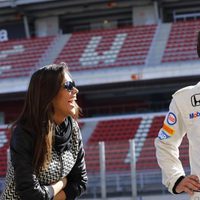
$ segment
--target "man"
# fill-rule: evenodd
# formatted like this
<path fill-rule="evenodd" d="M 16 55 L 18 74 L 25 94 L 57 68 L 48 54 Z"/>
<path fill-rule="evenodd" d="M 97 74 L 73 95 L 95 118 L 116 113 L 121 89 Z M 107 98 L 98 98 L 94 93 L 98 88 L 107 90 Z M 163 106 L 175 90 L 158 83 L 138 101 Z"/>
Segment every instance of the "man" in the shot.
<path fill-rule="evenodd" d="M 200 81 L 197 85 L 191 86 L 186 87 L 179 90 L 173 94 L 173 97 L 169 107 L 169 111 L 166 116 L 163 125 L 158 134 L 158 136 L 155 140 L 156 154 L 158 163 L 162 170 L 163 183 L 168 189 L 171 193 L 176 194 L 184 192 L 188 193 L 191 197 L 191 200 L 200 200 Z M 179 159 L 179 152 L 178 148 L 180 145 L 184 136 L 186 133 L 189 141 L 189 156 L 191 168 L 191 175 L 186 176 L 180 160 Z M 197 53 L 200 58 L 200 33 L 198 33 L 197 46 Z"/>

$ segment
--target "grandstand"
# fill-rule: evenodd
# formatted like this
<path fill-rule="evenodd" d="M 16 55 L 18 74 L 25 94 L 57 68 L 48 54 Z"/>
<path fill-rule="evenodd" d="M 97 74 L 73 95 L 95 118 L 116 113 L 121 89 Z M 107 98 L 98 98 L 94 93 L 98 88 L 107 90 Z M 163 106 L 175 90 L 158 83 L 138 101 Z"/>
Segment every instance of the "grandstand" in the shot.
<path fill-rule="evenodd" d="M 41 57 L 46 51 L 50 45 L 54 38 L 50 36 L 48 37 L 43 37 L 31 39 L 23 39 L 19 40 L 7 41 L 2 42 L 2 44 L 0 48 L 1 56 L 1 62 L 0 79 L 4 78 L 23 77 L 28 77 L 37 67 Z"/>
<path fill-rule="evenodd" d="M 163 0 L 159 1 L 147 0 L 142 1 L 122 0 L 88 0 L 87 3 L 82 1 L 48 0 L 25 1 L 21 0 L 2 0 L 0 4 L 0 147 L 0 193 L 3 187 L 7 164 L 7 150 L 9 146 L 10 134 L 7 128 L 8 124 L 15 120 L 21 110 L 29 79 L 33 71 L 46 64 L 64 62 L 68 63 L 71 72 L 79 89 L 78 103 L 83 108 L 83 116 L 78 120 L 82 132 L 86 155 L 86 161 L 89 179 L 87 193 L 81 198 L 86 199 L 96 199 L 101 197 L 99 142 L 105 141 L 106 181 L 107 197 L 131 197 L 131 160 L 129 141 L 134 138 L 135 144 L 136 182 L 138 198 L 142 199 L 153 194 L 161 198 L 168 193 L 166 189 L 161 183 L 161 172 L 156 160 L 155 153 L 154 141 L 162 124 L 170 102 L 171 96 L 177 89 L 197 83 L 200 79 L 199 61 L 196 52 L 196 44 L 197 34 L 200 29 L 199 1 L 193 0 L 189 1 L 184 0 L 180 1 Z M 188 141 L 186 135 L 180 147 L 180 158 L 187 173 L 189 173 L 188 146 Z"/>

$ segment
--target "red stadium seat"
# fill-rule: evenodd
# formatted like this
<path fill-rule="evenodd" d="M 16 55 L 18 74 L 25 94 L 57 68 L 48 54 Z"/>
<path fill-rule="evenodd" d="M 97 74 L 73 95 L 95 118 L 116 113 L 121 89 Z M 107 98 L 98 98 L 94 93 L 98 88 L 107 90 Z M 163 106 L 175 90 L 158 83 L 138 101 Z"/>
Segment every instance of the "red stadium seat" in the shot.
<path fill-rule="evenodd" d="M 33 39 L 9 40 L 10 41 L 1 42 L 0 49 L 0 78 L 5 78 L 18 77 L 29 76 L 32 72 L 34 70 L 38 67 L 37 64 L 42 56 L 45 52 L 53 40 L 55 38 L 52 36 L 47 36 L 49 37 L 31 38 Z"/>
<path fill-rule="evenodd" d="M 173 23 L 164 54 L 162 60 L 163 63 L 168 62 L 187 61 L 193 60 L 197 60 L 199 59 L 196 52 L 196 47 L 197 43 L 196 40 L 197 36 L 197 32 L 199 31 L 200 24 L 200 20 L 191 20 L 193 21 L 185 22 L 179 22 Z"/>
<path fill-rule="evenodd" d="M 129 151 L 129 145 L 128 140 L 133 139 L 136 132 L 140 123 L 142 118 L 135 118 L 125 119 L 117 119 L 105 121 L 99 121 L 94 131 L 90 137 L 87 143 L 85 148 L 86 154 L 86 162 L 89 173 L 94 173 L 99 171 L 99 151 L 98 142 L 105 141 L 106 161 L 106 171 L 113 171 L 118 172 L 116 171 L 130 170 L 130 164 L 125 162 L 126 157 Z"/>
<path fill-rule="evenodd" d="M 7 168 L 7 151 L 9 147 L 10 135 L 10 134 L 8 130 L 9 129 L 4 128 L 0 128 L 0 177 L 5 177 Z"/>

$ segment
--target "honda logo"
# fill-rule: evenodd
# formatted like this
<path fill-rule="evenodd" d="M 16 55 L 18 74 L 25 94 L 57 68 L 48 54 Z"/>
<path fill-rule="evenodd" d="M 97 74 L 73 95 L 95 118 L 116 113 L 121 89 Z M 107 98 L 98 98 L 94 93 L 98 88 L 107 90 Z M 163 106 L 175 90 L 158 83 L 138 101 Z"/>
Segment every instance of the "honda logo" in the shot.
<path fill-rule="evenodd" d="M 198 94 L 194 94 L 196 95 L 191 96 L 191 103 L 193 107 L 200 106 L 200 93 Z"/>

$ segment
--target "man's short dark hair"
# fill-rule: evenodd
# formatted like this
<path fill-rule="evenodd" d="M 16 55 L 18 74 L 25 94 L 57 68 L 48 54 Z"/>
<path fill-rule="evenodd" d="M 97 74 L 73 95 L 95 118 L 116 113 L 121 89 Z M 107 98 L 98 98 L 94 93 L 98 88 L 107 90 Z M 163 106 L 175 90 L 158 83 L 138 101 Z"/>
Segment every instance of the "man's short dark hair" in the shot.
<path fill-rule="evenodd" d="M 200 59 L 200 31 L 198 32 L 197 43 L 197 53 Z"/>

